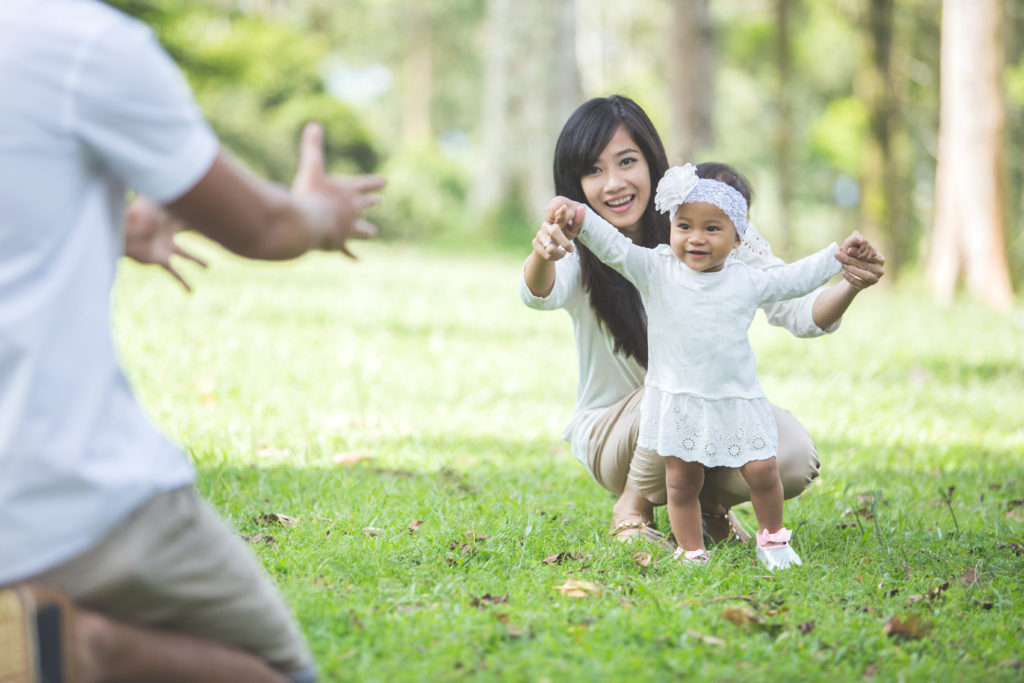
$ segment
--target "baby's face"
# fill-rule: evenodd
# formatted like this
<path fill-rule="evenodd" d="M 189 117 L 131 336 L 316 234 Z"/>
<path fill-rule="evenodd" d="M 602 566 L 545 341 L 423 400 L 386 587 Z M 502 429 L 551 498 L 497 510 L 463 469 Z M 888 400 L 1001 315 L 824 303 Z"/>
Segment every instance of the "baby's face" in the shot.
<path fill-rule="evenodd" d="M 699 202 L 683 204 L 679 207 L 673 218 L 670 236 L 670 245 L 674 254 L 690 268 L 702 272 L 713 272 L 721 270 L 733 249 L 740 242 L 734 224 L 723 211 L 713 204 Z"/>

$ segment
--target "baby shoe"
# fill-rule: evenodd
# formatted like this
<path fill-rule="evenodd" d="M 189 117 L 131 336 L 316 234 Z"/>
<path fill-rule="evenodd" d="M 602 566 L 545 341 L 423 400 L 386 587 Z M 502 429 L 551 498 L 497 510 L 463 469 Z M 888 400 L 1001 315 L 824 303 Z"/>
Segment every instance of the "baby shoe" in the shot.
<path fill-rule="evenodd" d="M 792 535 L 792 531 L 783 527 L 774 533 L 769 533 L 766 528 L 758 531 L 756 535 L 757 546 L 756 551 L 757 557 L 770 572 L 778 569 L 786 569 L 792 566 L 798 566 L 802 564 L 800 557 L 788 543 Z M 777 545 L 769 546 L 768 543 L 781 543 L 784 545 Z"/>
<path fill-rule="evenodd" d="M 686 567 L 699 567 L 708 565 L 710 561 L 710 553 L 705 549 L 701 549 L 690 551 L 685 551 L 680 545 L 673 554 L 673 559 L 677 560 Z"/>

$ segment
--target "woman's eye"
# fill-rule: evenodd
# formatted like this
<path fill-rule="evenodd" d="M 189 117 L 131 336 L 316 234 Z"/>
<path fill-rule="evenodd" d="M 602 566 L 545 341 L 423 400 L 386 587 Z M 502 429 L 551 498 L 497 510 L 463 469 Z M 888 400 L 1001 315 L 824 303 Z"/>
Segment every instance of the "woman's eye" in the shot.
<path fill-rule="evenodd" d="M 637 159 L 632 157 L 626 157 L 621 160 L 620 165 L 624 167 L 632 165 L 636 163 Z"/>
<path fill-rule="evenodd" d="M 709 225 L 706 229 L 711 232 L 719 231 L 720 230 L 719 226 L 713 225 Z"/>
<path fill-rule="evenodd" d="M 585 173 L 585 175 L 593 175 L 598 173 L 602 170 L 599 167 L 595 166 L 591 166 Z"/>

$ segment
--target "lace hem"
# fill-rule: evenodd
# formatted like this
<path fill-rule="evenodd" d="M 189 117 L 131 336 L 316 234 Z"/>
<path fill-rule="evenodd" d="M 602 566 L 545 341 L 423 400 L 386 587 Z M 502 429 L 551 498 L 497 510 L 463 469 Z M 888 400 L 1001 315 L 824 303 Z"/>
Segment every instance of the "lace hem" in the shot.
<path fill-rule="evenodd" d="M 767 398 L 747 399 L 732 398 L 708 400 L 687 394 L 668 394 L 647 386 L 644 392 L 638 442 L 640 447 L 656 450 L 662 456 L 676 456 L 688 461 L 697 461 L 709 467 L 738 467 L 748 462 L 775 457 L 777 450 L 778 430 Z"/>

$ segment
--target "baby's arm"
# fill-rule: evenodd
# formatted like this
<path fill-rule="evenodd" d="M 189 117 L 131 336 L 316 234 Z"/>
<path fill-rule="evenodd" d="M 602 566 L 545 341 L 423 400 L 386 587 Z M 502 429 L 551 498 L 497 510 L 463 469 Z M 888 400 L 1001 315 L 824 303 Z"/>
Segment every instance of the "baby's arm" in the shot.
<path fill-rule="evenodd" d="M 816 253 L 780 267 L 760 271 L 754 270 L 755 277 L 760 286 L 761 302 L 783 300 L 805 295 L 827 282 L 843 268 L 836 256 L 838 245 L 834 243 Z"/>
<path fill-rule="evenodd" d="M 582 228 L 579 233 L 579 238 L 600 260 L 619 272 L 637 287 L 648 280 L 649 267 L 652 263 L 653 250 L 638 246 L 595 212 L 587 206 Z"/>

